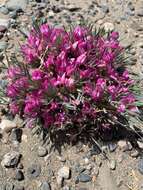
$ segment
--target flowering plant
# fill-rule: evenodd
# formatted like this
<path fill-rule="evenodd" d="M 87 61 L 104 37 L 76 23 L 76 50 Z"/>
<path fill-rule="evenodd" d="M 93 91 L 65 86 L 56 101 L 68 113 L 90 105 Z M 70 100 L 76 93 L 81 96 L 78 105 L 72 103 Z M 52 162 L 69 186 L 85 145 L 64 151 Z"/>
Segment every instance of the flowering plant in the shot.
<path fill-rule="evenodd" d="M 67 32 L 64 28 L 52 27 L 47 24 L 43 24 L 38 26 L 33 27 L 25 44 L 21 45 L 21 50 L 23 57 L 23 61 L 9 67 L 6 76 L 8 80 L 6 90 L 6 94 L 10 101 L 9 105 L 10 109 L 13 114 L 19 114 L 28 120 L 31 127 L 32 125 L 30 121 L 39 121 L 44 128 L 56 130 L 61 129 L 66 129 L 73 126 L 79 129 L 79 131 L 85 128 L 93 129 L 99 133 L 102 134 L 111 129 L 117 124 L 119 124 L 119 116 L 123 114 L 126 115 L 129 111 L 139 112 L 138 108 L 136 105 L 136 98 L 131 89 L 134 83 L 134 82 L 129 76 L 129 72 L 120 64 L 124 64 L 125 60 L 124 54 L 125 50 L 120 44 L 118 40 L 119 36 L 118 32 L 111 32 L 105 33 L 104 30 L 94 31 L 90 28 L 85 26 L 77 26 Z"/>

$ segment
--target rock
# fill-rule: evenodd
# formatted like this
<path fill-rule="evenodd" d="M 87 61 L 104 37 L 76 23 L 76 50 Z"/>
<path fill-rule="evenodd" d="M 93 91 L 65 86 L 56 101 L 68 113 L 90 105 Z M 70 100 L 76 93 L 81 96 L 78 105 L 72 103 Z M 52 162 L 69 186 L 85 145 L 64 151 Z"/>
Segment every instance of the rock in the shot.
<path fill-rule="evenodd" d="M 127 6 L 128 6 L 128 8 L 132 11 L 136 10 L 135 9 L 135 8 L 132 2 L 130 1 Z"/>
<path fill-rule="evenodd" d="M 115 170 L 116 168 L 116 161 L 115 160 L 111 160 L 109 164 L 109 166 L 111 170 Z"/>
<path fill-rule="evenodd" d="M 21 156 L 19 152 L 13 151 L 10 152 L 4 155 L 4 157 L 1 163 L 2 166 L 9 167 L 13 167 L 17 166 L 18 162 L 19 164 L 20 156 Z"/>
<path fill-rule="evenodd" d="M 114 143 L 110 143 L 108 146 L 110 152 L 114 152 L 116 150 L 117 146 L 118 145 Z"/>
<path fill-rule="evenodd" d="M 64 186 L 62 190 L 70 190 L 70 187 L 68 186 Z"/>
<path fill-rule="evenodd" d="M 9 133 L 11 130 L 17 127 L 16 123 L 13 121 L 5 119 L 3 119 L 0 124 L 0 128 L 2 131 L 3 132 Z M 1 42 L 0 41 L 0 43 L 1 43 Z"/>
<path fill-rule="evenodd" d="M 42 9 L 46 8 L 46 3 L 42 3 L 38 4 L 38 9 Z"/>
<path fill-rule="evenodd" d="M 20 185 L 16 186 L 15 185 L 14 190 L 24 190 L 24 187 L 22 186 L 18 186 Z"/>
<path fill-rule="evenodd" d="M 16 11 L 14 10 L 18 11 L 22 11 L 20 10 L 24 11 L 26 9 L 28 2 L 28 0 L 9 0 L 6 4 L 7 9 L 11 11 Z"/>
<path fill-rule="evenodd" d="M 10 18 L 15 19 L 17 18 L 17 11 L 15 10 L 11 12 L 10 11 L 9 16 Z"/>
<path fill-rule="evenodd" d="M 143 159 L 142 157 L 139 161 L 138 165 L 138 169 L 141 174 L 143 175 Z"/>
<path fill-rule="evenodd" d="M 41 146 L 38 148 L 38 155 L 39 157 L 43 157 L 47 155 L 47 149 Z"/>
<path fill-rule="evenodd" d="M 137 150 L 133 150 L 135 151 L 131 152 L 131 157 L 135 158 L 139 156 L 139 152 Z"/>
<path fill-rule="evenodd" d="M 141 7 L 137 10 L 136 11 L 137 16 L 143 17 L 143 7 Z"/>
<path fill-rule="evenodd" d="M 106 5 L 102 5 L 101 8 L 102 10 L 106 15 L 109 11 L 109 7 Z"/>
<path fill-rule="evenodd" d="M 0 28 L 0 33 L 4 33 L 7 29 L 6 27 L 1 25 Z"/>
<path fill-rule="evenodd" d="M 108 32 L 109 31 L 113 31 L 115 28 L 113 23 L 107 22 L 103 24 L 103 26 L 106 32 L 107 31 Z"/>
<path fill-rule="evenodd" d="M 24 175 L 22 171 L 21 170 L 17 170 L 19 171 L 16 171 L 15 179 L 19 181 L 25 180 L 24 179 Z"/>
<path fill-rule="evenodd" d="M 123 140 L 120 140 L 118 143 L 119 148 L 124 151 L 127 151 L 132 149 L 132 146 L 130 142 L 127 142 Z"/>
<path fill-rule="evenodd" d="M 4 26 L 7 30 L 9 28 L 10 24 L 10 23 L 9 19 L 4 19 L 0 18 L 0 26 Z"/>
<path fill-rule="evenodd" d="M 66 7 L 69 11 L 73 12 L 79 10 L 80 8 L 72 4 L 71 4 Z"/>
<path fill-rule="evenodd" d="M 27 174 L 31 180 L 32 179 L 33 179 L 39 176 L 41 172 L 41 166 L 38 164 L 32 164 L 27 170 Z"/>
<path fill-rule="evenodd" d="M 52 8 L 52 9 L 54 13 L 58 13 L 61 12 L 61 8 L 59 6 L 55 6 L 55 4 Z"/>
<path fill-rule="evenodd" d="M 42 183 L 40 187 L 40 190 L 51 190 L 50 184 L 49 183 L 45 181 L 45 182 Z"/>
<path fill-rule="evenodd" d="M 138 145 L 140 149 L 143 149 L 143 142 L 137 141 Z"/>
<path fill-rule="evenodd" d="M 9 182 L 10 183 L 6 183 L 5 188 L 4 190 L 14 190 L 14 185 L 13 184 Z"/>
<path fill-rule="evenodd" d="M 7 15 L 9 12 L 7 8 L 5 7 L 1 7 L 0 9 L 0 13 L 5 14 L 3 15 Z"/>
<path fill-rule="evenodd" d="M 7 47 L 7 42 L 3 41 L 0 41 L 0 52 L 4 51 Z M 1 127 L 0 126 L 0 128 L 1 128 Z"/>
<path fill-rule="evenodd" d="M 55 14 L 51 9 L 48 14 L 49 18 L 52 18 L 56 15 Z"/>
<path fill-rule="evenodd" d="M 83 173 L 79 175 L 78 178 L 80 182 L 84 182 L 85 183 L 91 181 L 93 179 L 88 175 Z"/>
<path fill-rule="evenodd" d="M 16 141 L 21 142 L 22 133 L 22 129 L 18 128 L 14 129 L 12 129 L 10 136 L 10 140 L 12 141 Z"/>
<path fill-rule="evenodd" d="M 59 168 L 58 175 L 58 176 L 64 179 L 69 179 L 70 175 L 70 168 L 66 166 L 62 167 L 60 170 Z"/>
<path fill-rule="evenodd" d="M 89 160 L 86 156 L 84 159 L 84 163 L 85 165 L 89 164 Z"/>

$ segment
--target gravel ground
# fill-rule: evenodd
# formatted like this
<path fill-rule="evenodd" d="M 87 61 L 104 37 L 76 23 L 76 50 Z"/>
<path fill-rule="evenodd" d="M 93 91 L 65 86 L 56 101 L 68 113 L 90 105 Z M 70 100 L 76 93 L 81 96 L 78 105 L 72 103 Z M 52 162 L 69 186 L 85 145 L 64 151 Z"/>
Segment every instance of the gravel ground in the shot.
<path fill-rule="evenodd" d="M 143 190 L 143 158 L 140 152 L 134 149 L 131 144 L 125 141 L 103 144 L 102 149 L 106 153 L 107 158 L 102 154 L 96 146 L 90 147 L 80 144 L 72 147 L 68 145 L 62 148 L 61 154 L 56 150 L 50 153 L 48 146 L 43 145 L 39 137 L 33 135 L 29 129 L 22 128 L 22 121 L 17 117 L 14 119 L 7 115 L 0 114 L 1 119 L 0 128 L 1 132 L 0 145 L 0 190 Z M 132 61 L 128 67 L 132 74 L 137 74 L 142 80 L 143 74 L 143 0 L 55 0 L 0 0 L 0 60 L 6 61 L 4 55 L 5 48 L 8 55 L 17 50 L 17 47 L 23 42 L 24 38 L 28 33 L 33 17 L 46 19 L 50 23 L 58 25 L 63 25 L 67 26 L 71 24 L 78 24 L 83 19 L 95 23 L 97 27 L 104 26 L 106 30 L 110 30 L 114 29 L 119 31 L 121 43 L 126 47 L 132 45 L 131 56 Z M 140 148 L 143 149 L 143 143 L 139 143 Z M 0 72 L 0 80 L 4 73 Z"/>

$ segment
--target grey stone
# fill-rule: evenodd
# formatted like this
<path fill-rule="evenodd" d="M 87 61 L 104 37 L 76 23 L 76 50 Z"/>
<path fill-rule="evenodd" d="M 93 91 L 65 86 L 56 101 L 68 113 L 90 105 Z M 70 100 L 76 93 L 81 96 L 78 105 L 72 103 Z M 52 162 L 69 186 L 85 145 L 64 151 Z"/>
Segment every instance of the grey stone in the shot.
<path fill-rule="evenodd" d="M 110 163 L 110 165 L 109 166 L 111 170 L 115 170 L 116 166 L 116 161 L 115 160 L 111 160 Z"/>
<path fill-rule="evenodd" d="M 108 13 L 109 11 L 109 7 L 106 5 L 102 5 L 101 8 L 104 13 Z"/>
<path fill-rule="evenodd" d="M 4 19 L 0 18 L 0 26 L 3 26 L 8 29 L 10 25 L 10 23 L 9 19 Z"/>
<path fill-rule="evenodd" d="M 24 190 L 24 187 L 22 186 L 18 186 L 20 185 L 16 186 L 15 185 L 14 190 Z"/>
<path fill-rule="evenodd" d="M 143 17 L 143 7 L 140 7 L 136 12 L 137 16 Z"/>
<path fill-rule="evenodd" d="M 9 16 L 10 18 L 15 19 L 17 18 L 17 11 L 15 10 L 11 12 L 10 11 Z"/>
<path fill-rule="evenodd" d="M 6 27 L 1 25 L 0 28 L 0 33 L 4 33 L 7 29 Z"/>
<path fill-rule="evenodd" d="M 15 151 L 12 151 L 4 155 L 4 157 L 1 163 L 3 165 L 1 166 L 10 167 L 15 167 L 18 163 L 20 159 L 20 153 Z"/>
<path fill-rule="evenodd" d="M 142 157 L 139 161 L 138 165 L 138 169 L 141 174 L 143 175 L 143 159 Z"/>
<path fill-rule="evenodd" d="M 113 31 L 115 28 L 113 23 L 107 22 L 106 23 L 105 22 L 103 26 L 105 30 L 105 31 L 109 32 L 107 31 Z"/>
<path fill-rule="evenodd" d="M 40 190 L 51 190 L 50 184 L 49 183 L 45 181 L 45 182 L 42 183 L 40 187 Z"/>
<path fill-rule="evenodd" d="M 22 10 L 23 12 L 26 8 L 28 3 L 28 0 L 9 0 L 6 4 L 7 9 L 11 11 L 17 10 L 18 11 Z"/>
<path fill-rule="evenodd" d="M 48 14 L 49 18 L 54 18 L 55 14 L 51 9 Z"/>
<path fill-rule="evenodd" d="M 135 151 L 131 152 L 131 157 L 135 158 L 139 156 L 139 152 L 137 150 L 133 150 Z"/>
<path fill-rule="evenodd" d="M 19 171 L 16 171 L 16 174 L 15 179 L 19 181 L 25 180 L 24 179 L 24 175 L 22 171 L 21 170 L 17 170 Z"/>
<path fill-rule="evenodd" d="M 41 172 L 41 166 L 38 164 L 32 164 L 27 170 L 27 174 L 29 177 L 29 178 L 33 179 L 39 176 Z"/>
<path fill-rule="evenodd" d="M 68 186 L 64 186 L 62 190 L 70 190 L 70 187 Z"/>
<path fill-rule="evenodd" d="M 136 10 L 135 9 L 135 8 L 132 2 L 130 1 L 128 4 L 128 8 L 132 11 Z"/>
<path fill-rule="evenodd" d="M 9 12 L 7 8 L 5 7 L 1 7 L 0 10 L 1 13 L 7 15 Z"/>
<path fill-rule="evenodd" d="M 76 5 L 71 4 L 67 6 L 67 9 L 72 12 L 75 11 L 79 10 L 81 8 L 76 6 Z"/>
<path fill-rule="evenodd" d="M 38 149 L 38 155 L 39 157 L 43 157 L 47 155 L 47 149 L 44 147 L 40 146 Z"/>
<path fill-rule="evenodd" d="M 116 150 L 117 146 L 118 145 L 114 143 L 110 143 L 108 146 L 110 152 L 114 152 Z"/>
<path fill-rule="evenodd" d="M 86 182 L 84 183 L 89 182 L 93 179 L 88 175 L 83 173 L 79 175 L 78 178 L 80 182 Z"/>
<path fill-rule="evenodd" d="M 70 175 L 70 168 L 66 166 L 65 166 L 61 168 L 60 168 L 58 172 L 58 176 L 65 179 L 69 179 Z"/>

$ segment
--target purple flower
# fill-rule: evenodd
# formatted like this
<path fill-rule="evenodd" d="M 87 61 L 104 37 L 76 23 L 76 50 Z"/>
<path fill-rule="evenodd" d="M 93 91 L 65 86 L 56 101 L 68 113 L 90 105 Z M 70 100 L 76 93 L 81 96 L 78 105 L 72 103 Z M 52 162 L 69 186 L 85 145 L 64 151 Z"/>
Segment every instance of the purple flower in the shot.
<path fill-rule="evenodd" d="M 40 80 L 43 78 L 43 72 L 39 69 L 34 69 L 36 70 L 32 71 L 32 80 L 37 80 L 35 81 Z"/>

